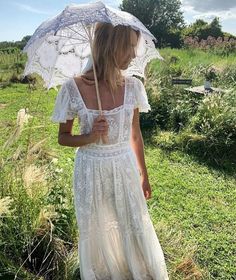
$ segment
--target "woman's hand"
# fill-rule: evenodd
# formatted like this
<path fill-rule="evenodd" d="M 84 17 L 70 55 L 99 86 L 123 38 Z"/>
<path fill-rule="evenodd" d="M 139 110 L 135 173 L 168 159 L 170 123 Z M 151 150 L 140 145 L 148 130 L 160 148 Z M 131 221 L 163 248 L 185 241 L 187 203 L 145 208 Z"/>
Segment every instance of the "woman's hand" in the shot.
<path fill-rule="evenodd" d="M 151 198 L 151 188 L 148 178 L 145 178 L 141 180 L 142 189 L 143 189 L 144 196 L 146 200 Z"/>
<path fill-rule="evenodd" d="M 94 119 L 92 130 L 90 133 L 90 136 L 92 140 L 92 142 L 96 142 L 103 136 L 107 136 L 108 134 L 108 130 L 109 126 L 107 121 L 104 115 L 100 115 Z"/>

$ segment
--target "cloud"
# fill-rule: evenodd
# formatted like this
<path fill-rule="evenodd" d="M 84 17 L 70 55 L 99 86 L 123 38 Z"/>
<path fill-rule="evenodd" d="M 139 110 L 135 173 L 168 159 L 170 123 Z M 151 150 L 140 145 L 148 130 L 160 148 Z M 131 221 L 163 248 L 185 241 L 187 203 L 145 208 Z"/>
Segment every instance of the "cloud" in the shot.
<path fill-rule="evenodd" d="M 202 1 L 198 0 L 181 0 L 182 4 L 183 4 L 183 8 L 185 7 L 189 8 L 190 7 L 194 10 L 200 12 L 207 12 L 205 11 L 218 12 L 229 11 L 235 8 L 236 8 L 236 0 L 223 0 L 225 1 L 219 0 L 206 0 Z"/>
<path fill-rule="evenodd" d="M 217 0 L 207 0 L 203 1 L 195 0 L 181 0 L 182 4 L 181 10 L 187 15 L 191 15 L 192 17 L 196 19 L 201 18 L 207 20 L 211 20 L 216 17 L 220 17 L 220 20 L 225 20 L 236 19 L 236 0 L 223 0 L 225 1 Z"/>
<path fill-rule="evenodd" d="M 202 13 L 198 13 L 193 16 L 193 18 L 197 19 L 200 18 L 208 20 L 212 20 L 213 18 L 218 17 L 221 19 L 219 20 L 225 20 L 236 19 L 236 9 L 232 9 L 231 11 L 223 12 L 224 11 L 216 12 L 210 12 Z"/>
<path fill-rule="evenodd" d="M 37 14 L 50 15 L 52 15 L 52 13 L 48 11 L 45 11 L 37 9 L 25 4 L 14 2 L 12 3 L 20 9 L 20 10 L 29 12 Z"/>

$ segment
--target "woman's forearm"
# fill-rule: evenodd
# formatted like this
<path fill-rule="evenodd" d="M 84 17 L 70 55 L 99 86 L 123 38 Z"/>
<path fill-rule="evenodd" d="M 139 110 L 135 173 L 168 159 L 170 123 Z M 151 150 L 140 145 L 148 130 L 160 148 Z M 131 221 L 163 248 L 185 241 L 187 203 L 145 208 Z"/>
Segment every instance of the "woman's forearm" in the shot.
<path fill-rule="evenodd" d="M 90 133 L 86 134 L 76 135 L 72 135 L 69 133 L 62 133 L 58 138 L 58 143 L 63 146 L 76 147 L 78 147 L 92 143 L 93 143 L 93 141 L 92 137 Z"/>
<path fill-rule="evenodd" d="M 141 136 L 134 140 L 131 140 L 131 145 L 136 155 L 137 160 L 138 164 L 139 171 L 142 178 L 144 179 L 148 178 L 147 168 L 146 167 L 144 153 L 144 145 L 142 136 L 140 135 Z"/>

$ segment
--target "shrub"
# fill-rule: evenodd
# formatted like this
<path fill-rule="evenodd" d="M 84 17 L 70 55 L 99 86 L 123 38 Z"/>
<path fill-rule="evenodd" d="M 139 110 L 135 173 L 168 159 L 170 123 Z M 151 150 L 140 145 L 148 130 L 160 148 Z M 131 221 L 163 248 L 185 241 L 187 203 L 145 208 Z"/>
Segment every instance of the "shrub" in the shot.
<path fill-rule="evenodd" d="M 205 98 L 200 105 L 196 114 L 192 119 L 190 125 L 194 132 L 196 132 L 205 135 L 212 145 L 226 151 L 236 146 L 235 138 L 236 140 L 236 91 L 228 91 L 224 93 L 214 93 L 206 97 Z"/>
<path fill-rule="evenodd" d="M 208 36 L 206 40 L 202 39 L 200 40 L 197 36 L 193 37 L 187 36 L 184 39 L 184 46 L 187 48 L 198 48 L 202 50 L 209 51 L 219 55 L 227 56 L 231 53 L 235 53 L 236 51 L 236 40 L 233 38 L 225 37 L 221 37 L 215 38 L 211 36 Z"/>
<path fill-rule="evenodd" d="M 228 65 L 228 66 L 224 68 L 222 72 L 220 77 L 219 78 L 220 82 L 227 87 L 232 86 L 230 87 L 235 87 L 236 85 L 236 69 L 235 65 Z"/>

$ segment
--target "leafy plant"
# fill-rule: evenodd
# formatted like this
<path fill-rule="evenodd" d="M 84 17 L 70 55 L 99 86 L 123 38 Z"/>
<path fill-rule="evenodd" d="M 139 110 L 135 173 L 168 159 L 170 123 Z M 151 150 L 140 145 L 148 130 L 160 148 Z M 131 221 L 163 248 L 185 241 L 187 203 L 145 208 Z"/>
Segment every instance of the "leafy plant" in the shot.
<path fill-rule="evenodd" d="M 202 74 L 204 74 L 205 79 L 206 81 L 210 81 L 211 82 L 217 78 L 216 69 L 211 65 L 207 66 L 207 67 L 203 69 Z"/>
<path fill-rule="evenodd" d="M 219 149 L 228 150 L 231 148 L 235 147 L 236 131 L 236 96 L 236 92 L 217 93 L 207 96 L 200 105 L 197 113 L 192 120 L 192 127 L 194 131 L 205 135 L 210 142 Z"/>

